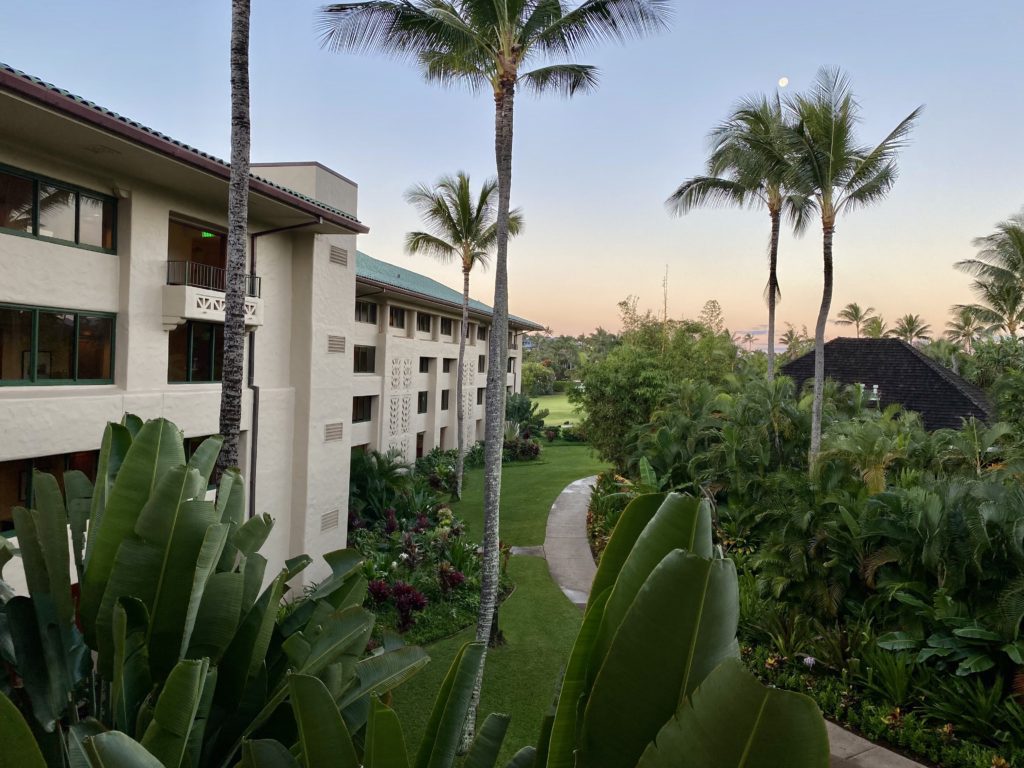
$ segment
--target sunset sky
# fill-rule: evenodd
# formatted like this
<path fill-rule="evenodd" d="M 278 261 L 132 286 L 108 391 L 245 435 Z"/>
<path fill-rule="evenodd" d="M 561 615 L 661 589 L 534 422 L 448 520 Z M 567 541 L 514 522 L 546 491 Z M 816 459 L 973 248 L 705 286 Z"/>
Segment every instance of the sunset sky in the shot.
<path fill-rule="evenodd" d="M 774 90 L 780 77 L 789 77 L 788 93 L 806 87 L 822 64 L 847 70 L 863 109 L 860 141 L 874 144 L 917 105 L 927 106 L 901 162 L 901 177 L 888 200 L 840 220 L 835 237 L 836 279 L 833 313 L 850 301 L 873 306 L 891 322 L 906 312 L 921 313 L 936 332 L 944 328 L 950 304 L 970 301 L 968 278 L 952 270 L 952 262 L 973 255 L 972 240 L 1024 206 L 1024 159 L 1019 140 L 1024 108 L 1019 92 L 1024 65 L 1024 4 L 1008 2 L 895 2 L 881 0 L 841 4 L 797 1 L 781 4 L 745 2 L 678 2 L 670 32 L 621 47 L 606 44 L 577 58 L 601 68 L 601 88 L 571 101 L 523 96 L 517 103 L 512 199 L 525 212 L 526 230 L 510 247 L 511 310 L 565 334 L 618 328 L 616 303 L 630 294 L 660 311 L 665 267 L 669 267 L 669 314 L 695 317 L 708 297 L 721 302 L 728 327 L 738 333 L 763 329 L 768 219 L 764 212 L 731 209 L 699 211 L 677 220 L 666 215 L 663 202 L 678 183 L 703 170 L 707 133 L 742 96 Z M 372 231 L 358 241 L 361 250 L 460 287 L 458 269 L 403 254 L 403 235 L 419 223 L 401 196 L 410 185 L 463 169 L 479 180 L 493 173 L 493 103 L 490 96 L 424 84 L 414 67 L 379 57 L 332 54 L 320 49 L 314 30 L 315 1 L 253 0 L 251 61 L 254 162 L 318 160 L 360 183 L 359 217 Z M 229 155 L 228 0 L 8 2 L 0 22 L 0 60 L 221 157 Z M 784 231 L 780 249 L 781 321 L 812 329 L 820 296 L 820 230 L 812 229 L 800 241 Z M 491 303 L 493 274 L 475 273 L 473 296 Z"/>

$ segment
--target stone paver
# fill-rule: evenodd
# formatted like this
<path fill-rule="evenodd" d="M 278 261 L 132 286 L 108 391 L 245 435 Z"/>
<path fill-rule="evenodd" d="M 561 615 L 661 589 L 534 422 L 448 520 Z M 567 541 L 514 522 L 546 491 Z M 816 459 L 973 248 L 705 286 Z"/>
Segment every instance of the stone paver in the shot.
<path fill-rule="evenodd" d="M 575 481 L 565 488 L 555 501 L 549 513 L 543 552 L 546 557 L 552 578 L 573 603 L 583 611 L 589 595 L 590 586 L 596 571 L 586 532 L 586 515 L 596 475 Z M 830 763 L 831 768 L 924 768 L 920 764 L 876 745 L 830 722 L 826 722 L 832 756 Z"/>

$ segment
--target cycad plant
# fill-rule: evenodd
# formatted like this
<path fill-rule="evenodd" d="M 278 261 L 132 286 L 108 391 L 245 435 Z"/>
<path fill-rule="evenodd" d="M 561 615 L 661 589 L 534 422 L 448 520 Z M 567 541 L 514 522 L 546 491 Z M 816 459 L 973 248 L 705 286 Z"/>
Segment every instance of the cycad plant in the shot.
<path fill-rule="evenodd" d="M 465 413 L 467 408 L 464 395 L 465 349 L 468 324 L 470 275 L 475 266 L 485 268 L 497 241 L 496 211 L 497 203 L 497 179 L 487 179 L 475 196 L 467 173 L 461 171 L 454 176 L 442 176 L 433 186 L 417 185 L 406 192 L 405 199 L 417 209 L 428 231 L 412 231 L 406 235 L 406 248 L 410 254 L 424 254 L 445 262 L 458 261 L 463 276 L 462 312 L 456 390 L 458 432 L 455 499 L 461 499 L 465 456 Z M 509 211 L 508 236 L 518 235 L 522 228 L 522 216 L 520 210 Z"/>
<path fill-rule="evenodd" d="M 671 10 L 667 0 L 586 0 L 574 8 L 543 0 L 518 0 L 496 3 L 485 0 L 366 0 L 323 6 L 319 15 L 323 44 L 335 50 L 376 51 L 416 62 L 426 80 L 444 85 L 463 84 L 492 94 L 495 119 L 494 141 L 498 190 L 495 254 L 495 285 L 485 404 L 485 439 L 483 568 L 477 637 L 481 642 L 490 639 L 498 589 L 499 561 L 499 513 L 505 404 L 508 310 L 508 279 L 507 272 L 515 96 L 520 87 L 539 94 L 554 92 L 567 96 L 593 89 L 597 83 L 596 67 L 565 61 L 589 46 L 607 40 L 624 41 L 664 29 Z"/>
<path fill-rule="evenodd" d="M 898 174 L 897 155 L 905 145 L 921 108 L 916 109 L 905 118 L 875 147 L 866 147 L 859 144 L 855 135 L 855 128 L 860 119 L 860 108 L 852 93 L 847 77 L 838 69 L 821 69 L 810 92 L 790 97 L 786 103 L 793 125 L 788 131 L 791 160 L 790 184 L 796 193 L 805 195 L 809 204 L 800 208 L 804 213 L 817 212 L 822 225 L 823 293 L 815 330 L 815 358 L 810 457 L 812 466 L 821 448 L 825 332 L 833 293 L 833 236 L 838 219 L 844 214 L 882 200 L 894 185 Z"/>
<path fill-rule="evenodd" d="M 784 116 L 780 100 L 763 96 L 744 100 L 723 123 L 713 130 L 710 136 L 711 150 L 705 175 L 694 177 L 682 183 L 665 202 L 672 214 L 682 215 L 697 207 L 723 205 L 761 207 L 768 211 L 771 224 L 769 247 L 769 273 L 765 296 L 768 306 L 768 379 L 773 378 L 775 367 L 775 312 L 777 302 L 781 299 L 777 271 L 779 238 L 782 214 L 788 215 L 799 232 L 807 224 L 807 218 L 797 209 L 806 204 L 806 197 L 793 195 L 787 183 L 789 154 L 785 145 Z"/>

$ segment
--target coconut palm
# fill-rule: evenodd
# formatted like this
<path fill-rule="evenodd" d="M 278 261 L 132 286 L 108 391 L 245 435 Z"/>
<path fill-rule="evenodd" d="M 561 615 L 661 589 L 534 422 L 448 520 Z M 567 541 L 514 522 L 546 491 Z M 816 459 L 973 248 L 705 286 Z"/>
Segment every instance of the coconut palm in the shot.
<path fill-rule="evenodd" d="M 1024 326 L 1024 212 L 997 224 L 995 233 L 976 239 L 972 242 L 979 250 L 976 258 L 960 261 L 953 266 L 957 269 L 975 276 L 972 288 L 980 302 L 970 305 L 956 305 L 953 311 L 969 310 L 979 321 L 988 325 L 992 331 L 1003 332 L 1013 337 L 1017 337 L 1017 331 Z"/>
<path fill-rule="evenodd" d="M 918 315 L 909 313 L 897 319 L 894 326 L 888 333 L 889 336 L 901 339 L 909 344 L 915 344 L 916 342 L 930 339 L 931 327 Z"/>
<path fill-rule="evenodd" d="M 586 0 L 574 8 L 565 9 L 560 3 L 537 0 L 496 3 L 485 0 L 363 0 L 324 6 L 319 13 L 323 44 L 335 50 L 376 51 L 417 62 L 426 80 L 444 85 L 464 84 L 474 89 L 489 89 L 494 98 L 495 118 L 494 140 L 498 185 L 493 316 L 488 352 L 493 365 L 488 367 L 485 408 L 484 549 L 477 637 L 488 642 L 497 601 L 499 566 L 498 532 L 505 403 L 508 310 L 507 271 L 515 94 L 519 86 L 538 93 L 557 92 L 567 97 L 595 88 L 598 74 L 594 66 L 561 62 L 589 45 L 609 39 L 623 41 L 664 28 L 670 12 L 668 0 Z M 479 683 L 473 698 L 478 700 Z"/>
<path fill-rule="evenodd" d="M 778 248 L 781 220 L 785 212 L 801 231 L 808 217 L 798 214 L 796 206 L 806 204 L 806 197 L 792 195 L 786 184 L 788 169 L 788 155 L 785 148 L 784 119 L 780 100 L 763 96 L 743 101 L 728 119 L 710 134 L 711 150 L 706 175 L 694 177 L 682 183 L 665 203 L 673 214 L 682 215 L 697 207 L 724 205 L 762 207 L 768 211 L 771 223 L 769 246 L 769 273 L 765 296 L 768 306 L 768 379 L 774 377 L 775 361 L 775 308 L 781 297 L 777 274 Z"/>
<path fill-rule="evenodd" d="M 864 322 L 863 329 L 864 336 L 868 338 L 874 338 L 876 339 L 885 337 L 890 332 L 883 316 L 877 315 L 869 318 Z"/>
<path fill-rule="evenodd" d="M 981 337 L 988 334 L 988 327 L 978 319 L 975 313 L 970 307 L 953 307 L 954 316 L 946 325 L 945 337 L 949 341 L 962 347 L 965 352 L 971 354 L 975 341 Z"/>
<path fill-rule="evenodd" d="M 224 443 L 217 460 L 217 477 L 227 468 L 239 465 L 238 449 L 240 428 L 244 353 L 245 283 L 248 211 L 248 190 L 250 170 L 249 46 L 250 0 L 232 0 L 230 56 L 231 106 L 231 144 L 228 201 L 228 241 L 227 246 L 223 367 L 219 427 Z"/>
<path fill-rule="evenodd" d="M 464 361 L 468 322 L 470 273 L 477 265 L 484 269 L 495 245 L 497 232 L 496 221 L 497 179 L 486 179 L 475 199 L 468 174 L 461 171 L 454 176 L 442 176 L 434 186 L 416 185 L 406 192 L 405 199 L 418 210 L 429 231 L 408 232 L 406 238 L 406 248 L 410 254 L 424 254 L 446 262 L 457 260 L 463 275 L 462 320 L 460 335 L 456 391 L 458 434 L 455 498 L 461 498 L 465 449 Z M 522 230 L 521 212 L 517 209 L 509 213 L 509 235 L 516 235 Z"/>
<path fill-rule="evenodd" d="M 848 304 L 839 312 L 837 317 L 833 322 L 839 325 L 853 325 L 855 328 L 856 338 L 860 337 L 862 326 L 871 318 L 874 311 L 874 307 L 869 307 L 862 309 L 857 303 L 853 302 Z"/>
<path fill-rule="evenodd" d="M 824 346 L 826 325 L 830 311 L 833 287 L 833 236 L 837 220 L 845 213 L 881 200 L 894 185 L 898 172 L 896 160 L 899 151 L 907 142 L 911 129 L 921 110 L 917 108 L 905 118 L 876 147 L 863 147 L 857 143 L 854 131 L 860 112 L 846 76 L 837 69 L 821 69 L 809 93 L 792 96 L 785 102 L 792 116 L 793 127 L 788 129 L 789 148 L 792 153 L 790 186 L 808 198 L 809 208 L 820 216 L 823 240 L 823 293 L 815 330 L 815 367 L 810 456 L 812 466 L 820 450 L 824 385 Z"/>

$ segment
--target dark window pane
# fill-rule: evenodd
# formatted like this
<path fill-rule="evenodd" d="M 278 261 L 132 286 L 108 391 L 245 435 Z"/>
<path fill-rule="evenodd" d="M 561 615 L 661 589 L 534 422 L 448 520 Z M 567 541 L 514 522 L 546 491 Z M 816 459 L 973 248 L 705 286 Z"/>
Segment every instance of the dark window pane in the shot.
<path fill-rule="evenodd" d="M 69 380 L 74 378 L 75 315 L 71 313 L 56 313 L 40 311 L 38 321 L 38 337 L 36 367 L 36 380 Z"/>
<path fill-rule="evenodd" d="M 449 410 L 450 394 L 450 390 L 446 389 L 441 391 L 441 410 Z"/>
<path fill-rule="evenodd" d="M 354 373 L 374 373 L 375 369 L 375 347 L 369 346 L 354 346 Z"/>
<path fill-rule="evenodd" d="M 428 409 L 428 391 L 422 391 L 418 393 L 418 414 L 427 413 Z"/>
<path fill-rule="evenodd" d="M 32 315 L 31 311 L 8 308 L 0 308 L 0 381 L 19 381 L 31 379 Z"/>
<path fill-rule="evenodd" d="M 33 187 L 33 182 L 29 179 L 0 171 L 0 227 L 25 232 L 32 233 Z"/>
<path fill-rule="evenodd" d="M 113 234 L 114 202 L 109 199 L 101 199 L 81 194 L 80 198 L 79 211 L 79 243 L 107 249 L 113 249 Z"/>
<path fill-rule="evenodd" d="M 213 381 L 221 381 L 223 377 L 224 339 L 224 333 L 223 326 L 215 324 L 212 328 L 214 336 L 214 344 Z"/>
<path fill-rule="evenodd" d="M 422 355 L 419 359 L 419 373 L 429 373 L 430 367 L 430 357 L 422 357 Z"/>
<path fill-rule="evenodd" d="M 78 363 L 77 379 L 112 379 L 112 360 L 113 318 L 79 315 Z"/>
<path fill-rule="evenodd" d="M 440 333 L 443 335 L 448 335 L 450 336 L 453 332 L 453 323 L 451 319 L 447 318 L 441 318 L 441 322 Z"/>
<path fill-rule="evenodd" d="M 72 190 L 40 183 L 39 188 L 38 206 L 39 210 L 38 235 L 46 237 L 50 237 L 73 242 L 75 238 L 75 194 Z"/>
<path fill-rule="evenodd" d="M 27 506 L 31 471 L 31 460 L 17 460 L 15 461 L 0 462 L 0 531 L 13 529 L 13 523 L 12 506 Z"/>
<path fill-rule="evenodd" d="M 176 327 L 169 332 L 168 369 L 168 382 L 187 382 L 188 345 L 189 325 L 183 324 Z"/>
<path fill-rule="evenodd" d="M 212 354 L 214 346 L 214 326 L 204 323 L 193 323 L 192 331 L 191 382 L 208 382 L 213 380 L 212 359 Z"/>
<path fill-rule="evenodd" d="M 353 398 L 353 423 L 357 423 L 370 421 L 372 417 L 372 406 L 373 396 L 358 396 Z"/>
<path fill-rule="evenodd" d="M 430 332 L 432 329 L 432 315 L 421 313 L 417 313 L 417 330 L 423 332 Z"/>
<path fill-rule="evenodd" d="M 68 454 L 67 460 L 67 470 L 77 470 L 83 472 L 89 480 L 94 482 L 96 473 L 99 451 L 84 451 Z"/>
<path fill-rule="evenodd" d="M 405 311 L 403 308 L 391 307 L 389 309 L 389 323 L 391 327 L 400 328 L 405 328 Z"/>

